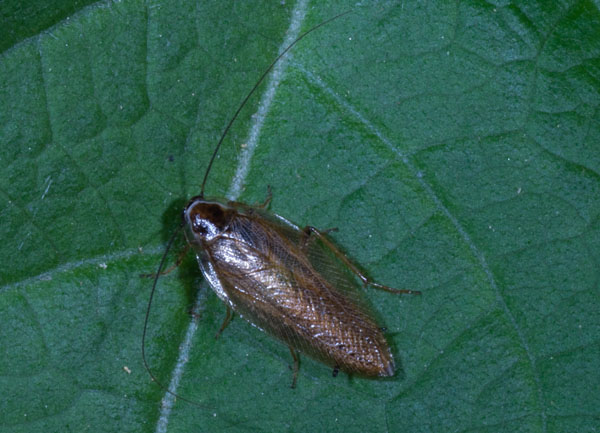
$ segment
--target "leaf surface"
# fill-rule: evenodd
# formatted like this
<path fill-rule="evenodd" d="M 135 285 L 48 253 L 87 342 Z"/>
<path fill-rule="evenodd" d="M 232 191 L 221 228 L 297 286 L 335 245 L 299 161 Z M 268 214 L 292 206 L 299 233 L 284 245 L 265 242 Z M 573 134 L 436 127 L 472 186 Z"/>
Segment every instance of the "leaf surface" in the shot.
<path fill-rule="evenodd" d="M 3 3 L 0 69 L 0 260 L 0 352 L 0 432 L 79 431 L 171 431 L 317 431 L 342 432 L 385 431 L 594 432 L 600 424 L 600 302 L 598 265 L 600 261 L 600 13 L 595 2 L 403 2 L 306 4 L 289 2 L 135 2 L 69 3 L 58 11 Z M 423 291 L 422 297 L 399 296 L 367 289 L 366 293 L 386 331 L 400 368 L 389 381 L 332 376 L 330 369 L 303 356 L 297 390 L 290 390 L 289 350 L 237 317 L 216 342 L 214 338 L 226 309 L 204 283 L 192 257 L 160 282 L 152 314 L 147 350 L 154 373 L 167 384 L 173 375 L 190 325 L 190 309 L 200 304 L 200 317 L 177 393 L 200 403 L 201 408 L 179 401 L 160 421 L 162 390 L 150 381 L 140 359 L 141 332 L 151 281 L 138 275 L 154 271 L 188 197 L 198 194 L 210 153 L 237 106 L 280 49 L 293 23 L 305 30 L 353 6 L 352 13 L 325 26 L 298 44 L 286 61 L 279 83 L 264 83 L 240 115 L 224 144 L 207 184 L 207 195 L 226 196 L 249 142 L 256 113 L 269 89 L 275 92 L 243 180 L 240 200 L 261 203 L 270 184 L 274 195 L 270 209 L 298 224 L 340 229 L 330 236 L 367 274 L 383 284 Z"/>

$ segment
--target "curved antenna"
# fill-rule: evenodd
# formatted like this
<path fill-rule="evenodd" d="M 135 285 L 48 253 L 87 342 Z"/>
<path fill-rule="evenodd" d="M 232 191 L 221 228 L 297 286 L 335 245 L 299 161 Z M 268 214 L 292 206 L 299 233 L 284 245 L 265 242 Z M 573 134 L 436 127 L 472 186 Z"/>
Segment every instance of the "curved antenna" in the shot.
<path fill-rule="evenodd" d="M 200 197 L 203 198 L 204 196 L 205 185 L 214 161 L 223 142 L 231 127 L 237 118 L 239 114 L 249 99 L 264 80 L 268 74 L 281 58 L 301 40 L 309 34 L 323 26 L 351 12 L 351 10 L 349 10 L 324 21 L 308 30 L 299 36 L 289 45 L 283 50 L 263 73 L 257 82 L 243 100 L 225 128 L 213 152 L 204 176 L 201 187 Z"/>
<path fill-rule="evenodd" d="M 175 232 L 171 236 L 168 242 L 164 253 L 162 257 L 157 271 L 154 277 L 153 285 L 151 291 L 145 316 L 142 339 L 142 347 L 141 347 L 143 362 L 144 366 L 151 378 L 160 388 L 179 399 L 201 408 L 206 408 L 191 400 L 183 397 L 182 397 L 172 391 L 160 381 L 156 377 L 150 368 L 146 358 L 145 347 L 145 341 L 147 333 L 147 327 L 153 299 L 159 278 L 164 267 L 168 253 L 177 236 L 183 227 L 182 223 Z"/>

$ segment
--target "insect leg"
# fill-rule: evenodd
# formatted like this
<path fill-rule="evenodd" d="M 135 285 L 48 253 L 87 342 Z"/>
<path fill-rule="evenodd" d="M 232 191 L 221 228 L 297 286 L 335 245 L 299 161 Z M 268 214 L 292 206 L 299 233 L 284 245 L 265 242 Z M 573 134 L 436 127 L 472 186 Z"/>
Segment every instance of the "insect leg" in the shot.
<path fill-rule="evenodd" d="M 190 248 L 190 244 L 186 244 L 185 246 L 179 254 L 174 264 L 160 273 L 159 276 L 164 276 L 168 274 L 178 267 L 183 261 Z M 155 272 L 150 274 L 140 274 L 139 277 L 142 278 L 156 278 Z"/>
<path fill-rule="evenodd" d="M 263 203 L 255 205 L 258 207 L 262 209 L 266 209 L 270 203 L 272 199 L 272 190 L 270 185 L 268 185 L 267 188 L 267 195 Z"/>
<path fill-rule="evenodd" d="M 296 386 L 297 378 L 299 367 L 299 357 L 294 349 L 290 346 L 289 345 L 289 349 L 294 361 L 293 370 L 293 378 L 291 386 L 293 390 Z"/>
<path fill-rule="evenodd" d="M 372 281 L 361 272 L 331 241 L 324 236 L 324 234 L 314 227 L 310 226 L 306 226 L 303 230 L 306 235 L 309 236 L 313 235 L 319 238 L 327 248 L 329 248 L 343 263 L 347 265 L 350 270 L 362 281 L 365 286 L 370 286 L 393 293 L 414 294 L 421 295 L 420 291 L 404 289 L 395 289 Z"/>
<path fill-rule="evenodd" d="M 313 231 L 314 230 L 316 231 L 322 236 L 331 232 L 338 231 L 338 228 L 336 227 L 329 228 L 322 231 L 319 231 L 315 228 L 311 226 L 308 226 L 303 229 L 303 238 L 301 242 L 301 248 L 306 249 L 311 241 L 315 239 L 315 237 L 310 235 L 314 234 Z"/>
<path fill-rule="evenodd" d="M 219 338 L 221 334 L 228 325 L 230 322 L 232 318 L 232 311 L 231 309 L 228 305 L 225 318 L 220 328 L 216 334 L 215 335 L 215 339 Z"/>

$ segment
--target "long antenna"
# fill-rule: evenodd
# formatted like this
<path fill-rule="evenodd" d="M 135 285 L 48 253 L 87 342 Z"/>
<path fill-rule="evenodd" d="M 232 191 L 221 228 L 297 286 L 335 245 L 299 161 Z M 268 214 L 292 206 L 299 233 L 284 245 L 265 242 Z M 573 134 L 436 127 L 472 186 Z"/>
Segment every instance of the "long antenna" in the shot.
<path fill-rule="evenodd" d="M 323 26 L 351 12 L 351 9 L 326 20 L 308 30 L 302 34 L 283 50 L 263 73 L 257 82 L 243 100 L 225 128 L 213 152 L 204 176 L 201 188 L 200 197 L 204 198 L 205 185 L 215 159 L 223 142 L 231 127 L 237 118 L 239 114 L 249 99 L 264 80 L 268 74 L 281 58 L 297 44 L 302 39 L 309 34 Z"/>
<path fill-rule="evenodd" d="M 153 285 L 151 291 L 145 316 L 142 339 L 142 357 L 145 368 L 152 379 L 157 385 L 165 391 L 178 398 L 198 407 L 204 408 L 204 407 L 189 399 L 180 396 L 172 391 L 160 381 L 156 377 L 150 368 L 146 358 L 145 347 L 145 341 L 147 333 L 147 327 L 153 299 L 157 285 L 158 280 L 163 270 L 168 253 L 173 243 L 183 227 L 181 224 L 176 231 L 173 233 L 167 244 L 165 251 L 162 257 L 156 273 L 154 276 Z"/>

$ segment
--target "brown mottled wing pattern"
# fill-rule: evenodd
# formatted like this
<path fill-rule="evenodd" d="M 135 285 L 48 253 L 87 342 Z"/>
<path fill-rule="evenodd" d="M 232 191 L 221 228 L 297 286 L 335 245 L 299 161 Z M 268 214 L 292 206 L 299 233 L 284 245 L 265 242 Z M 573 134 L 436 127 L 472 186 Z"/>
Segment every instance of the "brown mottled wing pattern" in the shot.
<path fill-rule="evenodd" d="M 291 346 L 333 367 L 337 366 L 344 371 L 370 376 L 385 376 L 393 374 L 394 365 L 387 343 L 376 323 L 354 294 L 356 283 L 351 280 L 318 239 L 311 239 L 307 242 L 303 232 L 272 217 L 268 219 L 240 213 L 222 235 L 212 241 L 206 252 L 235 310 L 247 320 Z"/>

